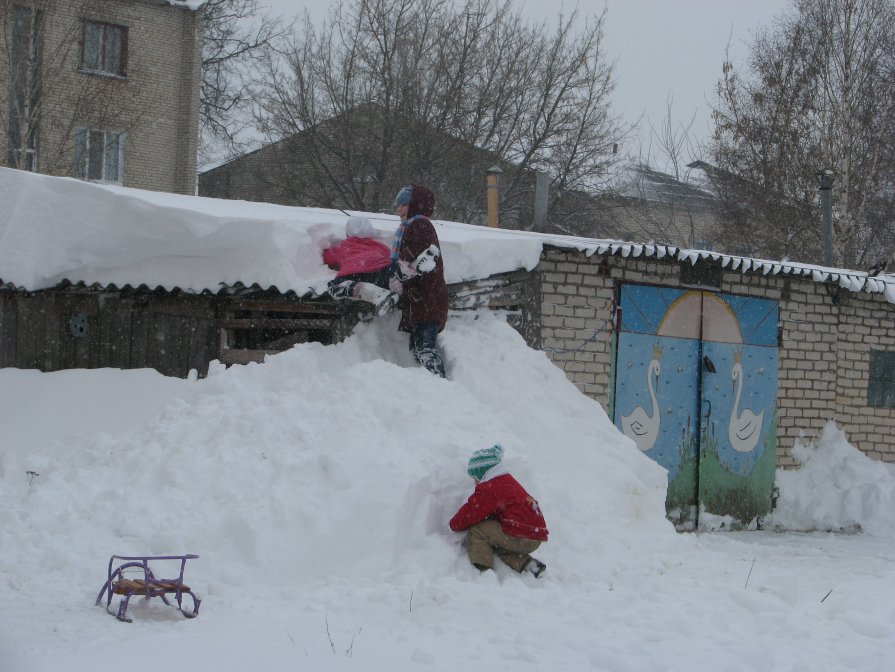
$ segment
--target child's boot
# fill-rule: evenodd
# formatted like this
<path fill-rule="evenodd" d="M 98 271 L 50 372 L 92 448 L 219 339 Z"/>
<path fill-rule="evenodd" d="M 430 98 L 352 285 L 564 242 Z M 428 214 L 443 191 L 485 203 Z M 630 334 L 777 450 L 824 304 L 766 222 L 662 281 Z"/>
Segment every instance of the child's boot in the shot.
<path fill-rule="evenodd" d="M 353 291 L 353 296 L 356 298 L 374 305 L 379 315 L 384 315 L 397 305 L 400 295 L 370 283 L 362 282 L 356 282 Z"/>
<path fill-rule="evenodd" d="M 546 570 L 546 565 L 540 561 L 536 559 L 532 558 L 528 562 L 523 569 L 523 571 L 527 571 L 534 575 L 536 579 L 537 578 L 541 578 Z"/>

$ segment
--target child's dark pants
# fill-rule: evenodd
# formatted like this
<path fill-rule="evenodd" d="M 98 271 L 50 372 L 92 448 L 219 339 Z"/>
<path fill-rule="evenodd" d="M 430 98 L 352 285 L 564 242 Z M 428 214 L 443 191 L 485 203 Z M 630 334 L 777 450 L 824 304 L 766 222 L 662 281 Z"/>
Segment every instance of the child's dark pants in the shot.
<path fill-rule="evenodd" d="M 416 360 L 429 371 L 443 378 L 446 376 L 443 360 L 437 346 L 438 326 L 433 323 L 422 323 L 415 325 L 410 333 L 409 346 Z"/>

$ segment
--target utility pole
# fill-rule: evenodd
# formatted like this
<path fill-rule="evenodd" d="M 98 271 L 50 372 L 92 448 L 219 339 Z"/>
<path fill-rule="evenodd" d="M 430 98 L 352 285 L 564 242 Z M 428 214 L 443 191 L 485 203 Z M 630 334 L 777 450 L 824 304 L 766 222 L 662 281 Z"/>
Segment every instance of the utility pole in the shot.
<path fill-rule="evenodd" d="M 832 207 L 831 190 L 835 175 L 834 171 L 826 169 L 816 175 L 821 183 L 819 187 L 823 212 L 824 254 L 824 264 L 828 267 L 832 267 L 833 263 L 832 250 Z"/>

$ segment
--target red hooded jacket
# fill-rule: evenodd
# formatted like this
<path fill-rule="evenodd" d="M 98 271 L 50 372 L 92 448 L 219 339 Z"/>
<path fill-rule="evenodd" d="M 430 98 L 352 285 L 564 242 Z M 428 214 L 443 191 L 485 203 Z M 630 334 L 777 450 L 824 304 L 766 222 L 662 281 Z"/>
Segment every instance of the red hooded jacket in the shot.
<path fill-rule="evenodd" d="M 542 541 L 546 541 L 548 537 L 548 530 L 538 503 L 509 473 L 501 473 L 478 483 L 473 493 L 449 522 L 450 528 L 458 533 L 488 518 L 494 518 L 499 521 L 504 532 L 511 536 Z"/>

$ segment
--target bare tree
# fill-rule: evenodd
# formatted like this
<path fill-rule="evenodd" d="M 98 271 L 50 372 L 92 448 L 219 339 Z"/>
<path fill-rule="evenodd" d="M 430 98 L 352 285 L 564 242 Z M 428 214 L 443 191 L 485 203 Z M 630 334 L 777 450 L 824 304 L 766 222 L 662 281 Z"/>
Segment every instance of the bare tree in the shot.
<path fill-rule="evenodd" d="M 882 250 L 889 256 L 895 244 L 895 226 L 885 202 L 890 201 L 895 167 L 890 149 L 895 139 L 895 8 L 890 0 L 796 0 L 792 12 L 783 16 L 775 27 L 755 36 L 747 72 L 742 74 L 728 61 L 724 66 L 714 118 L 716 127 L 711 157 L 718 170 L 713 175 L 725 200 L 730 233 L 749 247 L 770 255 L 820 262 L 823 248 L 817 174 L 826 169 L 834 170 L 834 263 L 851 267 L 871 263 Z"/>
<path fill-rule="evenodd" d="M 562 219 L 565 194 L 598 188 L 617 159 L 612 150 L 626 135 L 608 104 L 613 87 L 612 66 L 603 53 L 602 32 L 604 13 L 582 23 L 575 13 L 559 19 L 554 30 L 526 23 L 507 1 L 469 0 L 460 6 L 445 0 L 352 0 L 338 4 L 319 29 L 306 18 L 284 55 L 267 52 L 263 74 L 253 87 L 258 127 L 272 144 L 264 156 L 279 166 L 267 187 L 281 200 L 376 211 L 389 208 L 396 186 L 412 179 L 432 185 L 440 195 L 439 216 L 474 221 L 482 219 L 486 170 L 495 163 L 501 167 L 502 212 L 519 226 L 528 226 L 534 187 L 534 170 L 547 170 L 552 182 L 551 218 Z"/>
<path fill-rule="evenodd" d="M 649 139 L 646 147 L 642 147 L 640 153 L 640 164 L 646 166 L 659 161 L 662 165 L 657 165 L 678 180 L 686 180 L 688 172 L 686 169 L 688 161 L 687 157 L 699 157 L 703 151 L 698 141 L 693 135 L 692 130 L 697 113 L 695 109 L 688 122 L 675 123 L 673 114 L 674 98 L 670 93 L 666 100 L 666 113 L 660 126 L 649 122 Z"/>
<path fill-rule="evenodd" d="M 200 161 L 211 159 L 215 155 L 233 153 L 238 146 L 239 132 L 252 121 L 248 109 L 250 101 L 247 85 L 259 58 L 266 50 L 274 48 L 288 30 L 281 20 L 262 13 L 259 9 L 257 0 L 208 0 L 203 6 L 203 57 L 199 109 L 200 133 Z"/>
<path fill-rule="evenodd" d="M 107 126 L 114 125 L 121 126 L 124 110 L 116 103 L 111 91 L 115 85 L 107 78 L 83 78 L 78 83 L 70 76 L 78 67 L 81 21 L 63 19 L 48 22 L 43 3 L 5 0 L 0 7 L 0 27 L 3 43 L 0 52 L 0 78 L 9 84 L 0 95 L 0 120 L 4 133 L 4 164 L 21 169 L 63 174 L 73 174 L 73 150 L 78 124 L 89 118 Z M 85 9 L 93 4 L 85 1 L 81 5 Z"/>

